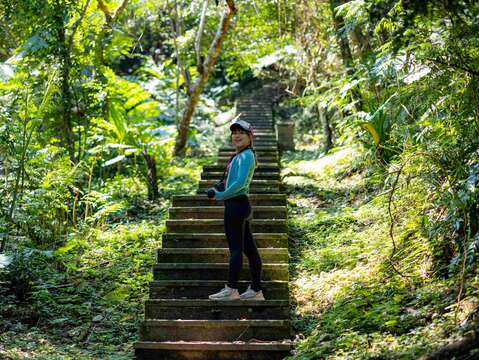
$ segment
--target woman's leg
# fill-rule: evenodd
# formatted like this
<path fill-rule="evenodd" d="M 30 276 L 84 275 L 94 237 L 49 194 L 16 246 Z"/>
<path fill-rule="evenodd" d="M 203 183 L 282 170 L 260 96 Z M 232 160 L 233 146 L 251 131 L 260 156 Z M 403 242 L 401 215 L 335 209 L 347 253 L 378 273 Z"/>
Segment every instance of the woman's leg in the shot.
<path fill-rule="evenodd" d="M 239 280 L 243 259 L 242 257 L 244 244 L 245 214 L 245 206 L 241 202 L 233 201 L 225 202 L 225 212 L 224 217 L 225 233 L 228 243 L 230 254 L 228 277 L 228 287 L 236 289 Z"/>
<path fill-rule="evenodd" d="M 248 258 L 250 270 L 251 278 L 251 288 L 256 292 L 261 290 L 261 279 L 262 265 L 262 261 L 255 242 L 252 235 L 250 221 L 245 221 L 244 234 L 244 252 Z"/>

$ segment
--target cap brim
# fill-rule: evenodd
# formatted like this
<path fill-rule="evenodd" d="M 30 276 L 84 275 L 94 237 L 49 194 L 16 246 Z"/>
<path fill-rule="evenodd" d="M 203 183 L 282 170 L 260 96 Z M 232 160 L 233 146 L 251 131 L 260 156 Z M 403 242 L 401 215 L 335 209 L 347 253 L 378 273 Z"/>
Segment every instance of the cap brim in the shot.
<path fill-rule="evenodd" d="M 244 131 L 248 131 L 239 124 L 237 123 L 235 123 L 230 126 L 230 130 L 234 130 L 232 129 L 237 128 L 244 130 Z"/>

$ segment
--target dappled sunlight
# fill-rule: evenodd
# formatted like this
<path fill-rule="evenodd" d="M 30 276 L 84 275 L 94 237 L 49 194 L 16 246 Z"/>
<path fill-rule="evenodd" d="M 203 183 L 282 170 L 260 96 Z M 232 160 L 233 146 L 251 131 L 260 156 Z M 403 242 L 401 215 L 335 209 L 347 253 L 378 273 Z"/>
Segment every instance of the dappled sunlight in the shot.
<path fill-rule="evenodd" d="M 297 174 L 319 179 L 329 176 L 333 174 L 337 174 L 351 166 L 351 164 L 355 156 L 359 155 L 359 150 L 354 147 L 344 147 L 346 148 L 341 148 L 327 155 L 323 156 L 318 159 L 314 160 L 296 161 L 289 165 L 286 171 L 290 170 Z"/>
<path fill-rule="evenodd" d="M 299 314 L 313 313 L 318 315 L 340 298 L 348 297 L 350 290 L 359 284 L 367 282 L 373 276 L 374 272 L 369 266 L 364 265 L 349 269 L 336 269 L 329 272 L 321 272 L 318 274 L 305 274 L 293 281 L 292 294 L 298 305 Z"/>

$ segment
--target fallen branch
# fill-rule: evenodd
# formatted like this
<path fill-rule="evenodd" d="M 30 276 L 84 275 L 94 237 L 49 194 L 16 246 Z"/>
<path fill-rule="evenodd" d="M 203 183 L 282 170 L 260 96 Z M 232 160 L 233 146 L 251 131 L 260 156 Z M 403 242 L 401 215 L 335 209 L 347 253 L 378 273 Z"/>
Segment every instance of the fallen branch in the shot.
<path fill-rule="evenodd" d="M 447 345 L 432 353 L 422 356 L 419 360 L 447 360 L 451 359 L 455 356 L 460 355 L 465 355 L 470 351 L 474 349 L 479 348 L 479 330 L 475 330 L 471 333 L 470 333 L 460 340 Z"/>

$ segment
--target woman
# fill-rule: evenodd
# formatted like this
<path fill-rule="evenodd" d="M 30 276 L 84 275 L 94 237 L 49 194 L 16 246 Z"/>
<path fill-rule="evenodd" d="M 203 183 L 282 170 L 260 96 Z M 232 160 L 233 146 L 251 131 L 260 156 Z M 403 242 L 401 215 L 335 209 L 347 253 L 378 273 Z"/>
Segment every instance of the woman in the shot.
<path fill-rule="evenodd" d="M 264 300 L 261 285 L 261 278 L 262 262 L 256 245 L 251 232 L 250 221 L 252 213 L 248 198 L 249 188 L 256 165 L 256 158 L 253 148 L 253 126 L 247 122 L 242 120 L 237 120 L 230 126 L 232 142 L 237 152 L 227 165 L 228 174 L 225 191 L 218 191 L 213 188 L 215 193 L 213 199 L 224 200 L 224 225 L 230 253 L 228 277 L 228 282 L 224 289 L 208 297 L 212 300 L 223 301 L 242 299 L 240 300 Z M 248 258 L 251 277 L 251 284 L 245 292 L 239 295 L 237 287 L 243 261 L 243 251 Z"/>

